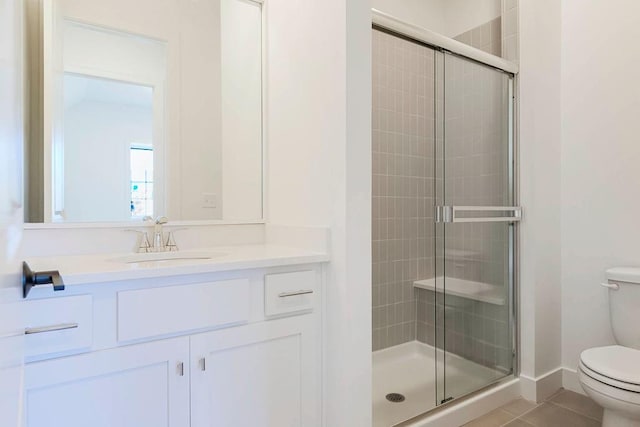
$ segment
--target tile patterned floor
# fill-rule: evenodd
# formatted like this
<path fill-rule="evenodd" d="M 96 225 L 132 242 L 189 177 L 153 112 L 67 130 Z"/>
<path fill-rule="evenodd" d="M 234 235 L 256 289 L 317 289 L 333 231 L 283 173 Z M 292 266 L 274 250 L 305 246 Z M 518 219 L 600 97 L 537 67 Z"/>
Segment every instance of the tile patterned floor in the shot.
<path fill-rule="evenodd" d="M 514 427 L 552 427 L 556 426 L 563 427 L 601 427 L 603 409 L 589 398 L 577 393 L 562 389 L 544 402 L 537 404 L 521 399 L 515 400 L 465 425 L 465 427 L 499 427 L 503 426 Z"/>

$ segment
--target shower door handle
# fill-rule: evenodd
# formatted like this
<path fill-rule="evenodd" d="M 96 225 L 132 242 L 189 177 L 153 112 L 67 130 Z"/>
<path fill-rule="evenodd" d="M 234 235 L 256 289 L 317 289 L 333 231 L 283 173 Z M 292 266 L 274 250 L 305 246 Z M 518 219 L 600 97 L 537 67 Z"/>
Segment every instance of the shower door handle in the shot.
<path fill-rule="evenodd" d="M 472 223 L 495 222 L 517 222 L 521 221 L 523 212 L 522 207 L 516 206 L 436 206 L 436 222 L 451 223 Z M 503 213 L 508 215 L 492 216 L 483 216 L 482 213 Z"/>

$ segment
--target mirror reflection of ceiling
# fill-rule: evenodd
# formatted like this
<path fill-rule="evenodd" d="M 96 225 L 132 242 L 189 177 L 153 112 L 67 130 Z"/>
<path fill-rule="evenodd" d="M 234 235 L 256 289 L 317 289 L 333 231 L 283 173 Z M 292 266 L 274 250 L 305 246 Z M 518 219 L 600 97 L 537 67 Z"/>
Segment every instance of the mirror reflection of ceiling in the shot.
<path fill-rule="evenodd" d="M 97 102 L 151 108 L 152 98 L 152 87 L 123 83 L 115 84 L 107 79 L 88 78 L 80 75 L 74 76 L 72 74 L 71 78 L 65 78 L 65 88 L 64 105 L 65 109 L 69 109 L 85 102 Z"/>

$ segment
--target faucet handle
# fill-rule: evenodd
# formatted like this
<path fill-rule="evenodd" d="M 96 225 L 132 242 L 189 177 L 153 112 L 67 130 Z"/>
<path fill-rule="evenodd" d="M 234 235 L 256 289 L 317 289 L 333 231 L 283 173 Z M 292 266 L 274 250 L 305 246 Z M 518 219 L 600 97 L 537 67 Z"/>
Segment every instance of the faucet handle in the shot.
<path fill-rule="evenodd" d="M 175 232 L 187 229 L 183 227 L 184 228 L 180 228 L 169 230 L 167 234 L 167 239 L 165 245 L 168 251 L 178 251 L 179 249 L 177 244 L 175 240 Z"/>
<path fill-rule="evenodd" d="M 138 249 L 138 252 L 142 253 L 146 253 L 151 251 L 151 245 L 148 237 L 148 233 L 146 232 L 142 232 Z"/>
<path fill-rule="evenodd" d="M 150 252 L 151 246 L 148 236 L 148 232 L 132 229 L 127 229 L 123 231 L 130 232 L 134 232 L 138 234 L 137 242 L 136 245 L 137 247 L 135 252 L 142 253 Z"/>
<path fill-rule="evenodd" d="M 166 216 L 160 216 L 156 218 L 155 221 L 156 224 L 160 225 L 168 223 L 169 220 L 168 219 Z"/>
<path fill-rule="evenodd" d="M 173 231 L 169 231 L 168 234 L 167 241 L 166 239 L 165 247 L 167 251 L 178 251 L 178 247 L 176 242 L 175 239 Z"/>

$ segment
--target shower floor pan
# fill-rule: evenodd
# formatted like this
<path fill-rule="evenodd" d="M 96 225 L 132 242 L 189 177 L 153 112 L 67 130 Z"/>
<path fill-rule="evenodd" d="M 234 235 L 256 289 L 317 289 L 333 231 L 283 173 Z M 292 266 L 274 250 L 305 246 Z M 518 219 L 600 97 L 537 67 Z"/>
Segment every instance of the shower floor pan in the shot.
<path fill-rule="evenodd" d="M 373 352 L 373 427 L 389 427 L 433 409 L 436 405 L 436 367 L 434 347 L 417 341 L 412 341 L 400 345 Z M 501 372 L 483 366 L 455 355 L 449 355 L 446 361 L 446 387 L 448 396 L 459 397 L 482 387 L 503 376 Z M 406 398 L 401 402 L 394 402 L 387 400 L 386 396 L 392 393 L 399 393 Z"/>

